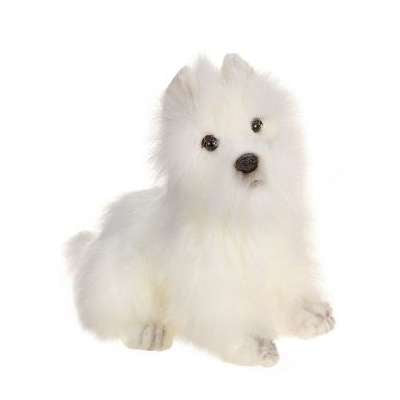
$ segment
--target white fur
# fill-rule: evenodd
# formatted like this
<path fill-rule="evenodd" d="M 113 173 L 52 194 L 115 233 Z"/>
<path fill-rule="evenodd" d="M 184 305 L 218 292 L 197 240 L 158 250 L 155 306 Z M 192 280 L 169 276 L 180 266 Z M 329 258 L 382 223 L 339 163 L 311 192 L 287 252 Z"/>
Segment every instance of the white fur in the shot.
<path fill-rule="evenodd" d="M 267 76 L 258 74 L 237 55 L 227 55 L 220 70 L 202 58 L 192 67 L 184 67 L 170 84 L 163 98 L 160 129 L 155 160 L 166 183 L 162 187 L 129 194 L 111 206 L 101 232 L 96 237 L 85 232 L 69 243 L 68 252 L 75 274 L 76 300 L 82 324 L 102 338 L 120 338 L 130 347 L 161 350 L 170 346 L 174 335 L 188 340 L 230 362 L 249 365 L 273 365 L 279 357 L 272 339 L 281 335 L 312 336 L 331 330 L 334 321 L 329 306 L 322 302 L 317 280 L 315 264 L 310 256 L 308 241 L 308 218 L 304 199 L 302 137 L 296 118 L 296 110 L 288 93 Z M 235 160 L 246 151 L 256 153 L 260 160 L 258 169 L 246 176 L 234 169 Z M 219 148 L 211 153 L 200 146 L 201 139 L 209 132 L 219 139 Z M 249 125 L 254 117 L 262 118 L 263 127 L 260 133 L 253 133 Z"/>

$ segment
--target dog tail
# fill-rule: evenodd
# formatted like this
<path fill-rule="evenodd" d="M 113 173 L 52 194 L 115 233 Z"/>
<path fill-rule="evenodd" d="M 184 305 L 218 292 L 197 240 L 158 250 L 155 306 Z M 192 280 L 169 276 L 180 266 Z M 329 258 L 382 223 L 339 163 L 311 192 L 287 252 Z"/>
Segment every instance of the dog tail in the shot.
<path fill-rule="evenodd" d="M 76 235 L 71 238 L 66 244 L 65 249 L 65 255 L 67 259 L 70 272 L 74 272 L 78 268 L 84 255 L 85 255 L 87 249 L 92 242 L 95 238 L 95 234 L 91 232 L 87 231 L 82 231 Z"/>

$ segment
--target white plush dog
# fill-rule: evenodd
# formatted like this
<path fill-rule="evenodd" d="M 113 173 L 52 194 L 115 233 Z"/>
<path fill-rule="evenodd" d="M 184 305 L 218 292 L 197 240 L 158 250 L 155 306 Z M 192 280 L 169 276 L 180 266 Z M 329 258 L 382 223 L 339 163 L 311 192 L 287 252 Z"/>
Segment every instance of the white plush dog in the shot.
<path fill-rule="evenodd" d="M 318 287 L 315 264 L 310 256 L 307 234 L 308 220 L 304 196 L 302 138 L 293 103 L 288 93 L 268 77 L 257 73 L 237 55 L 227 55 L 220 70 L 202 58 L 192 67 L 184 67 L 168 86 L 163 98 L 156 163 L 165 179 L 164 186 L 129 194 L 111 206 L 101 232 L 97 235 L 85 231 L 69 241 L 68 253 L 75 275 L 76 299 L 82 324 L 100 337 L 122 339 L 129 347 L 148 350 L 162 350 L 170 347 L 174 336 L 184 338 L 232 363 L 271 366 L 277 362 L 278 354 L 273 340 L 281 335 L 292 335 L 304 338 L 322 334 L 332 329 L 334 322 L 329 305 L 323 301 Z"/>

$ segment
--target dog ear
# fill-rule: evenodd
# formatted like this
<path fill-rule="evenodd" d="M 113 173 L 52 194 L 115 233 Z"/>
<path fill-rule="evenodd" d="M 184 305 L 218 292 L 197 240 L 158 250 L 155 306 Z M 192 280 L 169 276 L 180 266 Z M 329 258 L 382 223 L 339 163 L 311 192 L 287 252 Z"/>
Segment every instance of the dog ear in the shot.
<path fill-rule="evenodd" d="M 187 101 L 193 98 L 195 82 L 192 69 L 186 65 L 178 72 L 169 85 L 167 89 L 165 94 L 167 98 L 178 100 L 183 100 Z"/>
<path fill-rule="evenodd" d="M 234 79 L 234 78 L 239 76 L 250 77 L 254 72 L 253 68 L 244 60 L 237 54 L 226 54 L 224 58 L 221 70 L 222 70 L 222 75 L 228 80 Z"/>

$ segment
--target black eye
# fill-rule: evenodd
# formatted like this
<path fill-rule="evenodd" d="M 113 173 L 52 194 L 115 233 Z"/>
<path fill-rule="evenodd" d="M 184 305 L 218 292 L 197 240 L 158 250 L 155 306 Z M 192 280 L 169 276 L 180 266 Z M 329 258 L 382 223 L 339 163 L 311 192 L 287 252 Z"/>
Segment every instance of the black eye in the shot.
<path fill-rule="evenodd" d="M 201 143 L 201 147 L 204 148 L 209 151 L 213 151 L 217 149 L 219 143 L 218 139 L 214 136 L 209 134 L 209 135 L 204 136 Z"/>
<path fill-rule="evenodd" d="M 251 123 L 251 127 L 252 131 L 256 133 L 260 131 L 262 127 L 263 123 L 259 118 L 254 118 Z"/>

